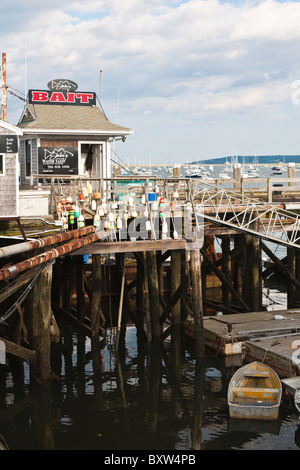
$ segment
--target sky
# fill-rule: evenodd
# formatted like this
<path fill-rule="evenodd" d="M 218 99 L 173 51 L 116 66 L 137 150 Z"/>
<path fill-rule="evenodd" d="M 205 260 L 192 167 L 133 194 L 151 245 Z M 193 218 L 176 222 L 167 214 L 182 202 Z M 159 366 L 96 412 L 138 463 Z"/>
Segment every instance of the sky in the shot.
<path fill-rule="evenodd" d="M 73 80 L 78 84 L 78 90 L 96 92 L 110 121 L 132 129 L 133 133 L 123 142 L 116 142 L 115 152 L 125 163 L 144 164 L 184 164 L 192 161 L 234 155 L 300 155 L 299 123 L 300 118 L 300 1 L 268 0 L 123 0 L 53 0 L 47 3 L 36 0 L 11 0 L 1 12 L 0 53 L 7 53 L 7 84 L 14 93 L 23 98 L 29 89 L 46 89 L 49 80 L 61 78 Z M 9 94 L 8 107 L 8 122 L 17 124 L 25 102 Z"/>

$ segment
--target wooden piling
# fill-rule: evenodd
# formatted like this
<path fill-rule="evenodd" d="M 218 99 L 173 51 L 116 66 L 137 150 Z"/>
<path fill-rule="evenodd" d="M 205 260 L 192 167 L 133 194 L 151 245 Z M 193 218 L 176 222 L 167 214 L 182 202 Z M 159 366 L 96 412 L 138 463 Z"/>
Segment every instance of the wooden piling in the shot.
<path fill-rule="evenodd" d="M 101 262 L 101 255 L 97 254 L 92 256 L 92 291 L 91 314 L 91 322 L 92 336 L 98 336 L 99 334 L 100 321 L 101 299 L 101 267 L 102 269 Z"/>
<path fill-rule="evenodd" d="M 181 250 L 173 250 L 171 256 L 171 296 L 173 296 L 179 287 L 181 283 Z M 172 310 L 172 324 L 174 329 L 178 330 L 180 328 L 181 306 L 180 298 L 173 307 Z"/>
<path fill-rule="evenodd" d="M 232 282 L 231 255 L 230 257 L 230 236 L 222 236 L 222 269 L 223 273 L 227 278 L 230 283 Z M 222 286 L 222 291 L 223 303 L 225 306 L 230 307 L 231 305 L 231 300 L 232 298 L 231 293 L 228 289 L 223 283 Z"/>
<path fill-rule="evenodd" d="M 51 305 L 52 270 L 52 264 L 41 273 L 41 274 L 33 289 L 33 294 L 32 329 L 31 336 L 34 348 L 36 351 L 36 361 L 35 376 L 40 380 L 44 381 L 48 379 L 50 375 L 50 357 L 51 335 L 51 318 L 52 314 Z"/>
<path fill-rule="evenodd" d="M 205 355 L 204 340 L 203 317 L 202 293 L 201 278 L 201 258 L 200 251 L 197 249 L 190 251 L 190 273 L 192 292 L 193 305 L 194 323 L 196 342 L 196 356 L 202 359 Z"/>
<path fill-rule="evenodd" d="M 159 290 L 156 251 L 150 252 L 150 250 L 147 254 L 148 277 L 149 287 L 149 294 L 150 304 L 151 320 L 152 338 L 155 336 L 160 336 L 161 334 L 160 311 Z"/>

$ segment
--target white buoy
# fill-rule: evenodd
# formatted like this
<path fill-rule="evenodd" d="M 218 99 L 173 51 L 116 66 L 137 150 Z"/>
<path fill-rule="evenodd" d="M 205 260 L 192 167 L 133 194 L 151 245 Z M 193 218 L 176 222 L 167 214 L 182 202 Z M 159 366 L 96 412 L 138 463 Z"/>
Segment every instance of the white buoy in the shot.
<path fill-rule="evenodd" d="M 108 218 L 109 222 L 114 222 L 115 218 L 114 213 L 110 212 L 108 214 Z"/>

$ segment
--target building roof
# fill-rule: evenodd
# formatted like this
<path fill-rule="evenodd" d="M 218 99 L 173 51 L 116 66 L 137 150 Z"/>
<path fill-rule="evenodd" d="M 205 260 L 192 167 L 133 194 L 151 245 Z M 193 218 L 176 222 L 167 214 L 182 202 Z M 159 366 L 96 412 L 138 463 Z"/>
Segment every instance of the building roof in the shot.
<path fill-rule="evenodd" d="M 133 133 L 131 129 L 113 123 L 108 120 L 104 113 L 98 106 L 57 105 L 37 104 L 26 104 L 18 124 L 19 128 L 23 129 L 24 133 L 62 133 L 93 134 L 113 136 L 121 136 L 128 135 Z"/>
<path fill-rule="evenodd" d="M 23 134 L 22 130 L 12 124 L 8 123 L 9 122 L 2 120 L 0 117 L 0 128 L 6 129 L 5 130 L 13 133 L 19 135 L 23 135 Z"/>

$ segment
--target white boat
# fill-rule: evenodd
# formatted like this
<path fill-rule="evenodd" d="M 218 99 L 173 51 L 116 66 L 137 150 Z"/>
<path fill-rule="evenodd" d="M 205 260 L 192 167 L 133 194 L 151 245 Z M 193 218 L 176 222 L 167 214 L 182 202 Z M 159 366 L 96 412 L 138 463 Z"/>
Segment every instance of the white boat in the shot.
<path fill-rule="evenodd" d="M 231 179 L 231 178 L 225 170 L 223 170 L 218 176 L 219 179 Z"/>

